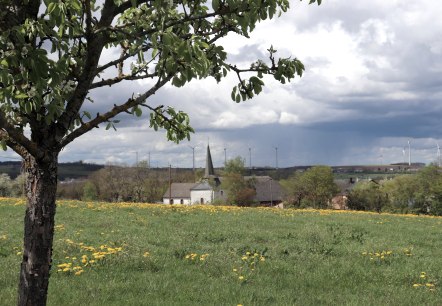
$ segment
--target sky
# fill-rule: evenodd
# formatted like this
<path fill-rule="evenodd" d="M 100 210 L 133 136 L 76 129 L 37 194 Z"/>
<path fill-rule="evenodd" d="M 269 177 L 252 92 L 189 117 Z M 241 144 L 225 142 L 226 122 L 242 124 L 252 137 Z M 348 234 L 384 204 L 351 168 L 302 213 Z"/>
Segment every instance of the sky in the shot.
<path fill-rule="evenodd" d="M 138 160 L 150 160 L 152 167 L 192 167 L 195 152 L 195 167 L 204 167 L 206 148 L 209 142 L 215 167 L 222 167 L 224 160 L 242 156 L 249 166 L 287 167 L 301 165 L 331 165 L 384 164 L 408 161 L 430 163 L 437 160 L 437 148 L 442 142 L 442 2 L 431 0 L 357 0 L 324 0 L 321 6 L 308 5 L 308 1 L 290 1 L 291 9 L 279 18 L 259 23 L 248 39 L 235 35 L 223 38 L 222 43 L 228 53 L 228 59 L 240 67 L 247 67 L 254 60 L 267 58 L 266 51 L 272 44 L 280 56 L 293 56 L 301 60 L 306 68 L 304 76 L 284 85 L 278 83 L 270 77 L 264 79 L 266 86 L 260 95 L 249 101 L 238 104 L 231 100 L 230 93 L 237 80 L 233 73 L 219 84 L 213 79 L 192 81 L 181 88 L 166 86 L 147 102 L 153 105 L 170 105 L 189 114 L 195 132 L 189 141 L 183 141 L 179 144 L 168 142 L 164 131 L 155 132 L 149 128 L 149 121 L 146 113 L 140 118 L 122 115 L 116 131 L 99 128 L 81 137 L 64 149 L 60 155 L 60 162 L 123 163 L 131 166 Z M 114 87 L 95 90 L 92 94 L 95 104 L 86 106 L 87 110 L 111 106 L 148 87 L 149 81 L 134 81 Z M 18 157 L 10 150 L 0 154 L 0 161 Z M 103 53 L 103 61 L 112 55 L 113 50 Z"/>

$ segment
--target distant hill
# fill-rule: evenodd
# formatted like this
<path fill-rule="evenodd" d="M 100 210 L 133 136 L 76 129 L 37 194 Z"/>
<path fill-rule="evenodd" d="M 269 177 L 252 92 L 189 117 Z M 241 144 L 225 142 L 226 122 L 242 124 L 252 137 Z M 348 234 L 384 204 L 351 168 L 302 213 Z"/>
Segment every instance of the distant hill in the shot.
<path fill-rule="evenodd" d="M 59 171 L 58 176 L 61 181 L 68 179 L 72 179 L 85 178 L 91 173 L 101 169 L 105 166 L 103 165 L 85 163 L 81 162 L 63 163 L 59 163 Z M 21 162 L 17 161 L 6 161 L 4 162 L 0 162 L 0 173 L 4 173 L 8 174 L 12 179 L 16 178 L 20 174 L 21 170 Z"/>
<path fill-rule="evenodd" d="M 399 163 L 388 165 L 361 165 L 339 166 L 332 166 L 333 171 L 337 177 L 344 178 L 348 176 L 359 176 L 375 174 L 375 175 L 386 174 L 408 173 L 417 171 L 426 165 L 422 163 L 414 163 L 410 166 L 407 164 Z M 79 162 L 63 163 L 59 163 L 59 180 L 62 181 L 69 179 L 87 178 L 92 173 L 105 167 L 104 165 L 96 164 L 91 164 L 78 161 Z M 269 167 L 254 167 L 251 169 L 246 169 L 246 175 L 251 175 L 260 176 L 267 175 L 276 180 L 285 179 L 289 177 L 295 172 L 302 172 L 313 166 L 292 166 L 294 167 L 279 168 L 277 169 Z M 17 161 L 0 162 L 0 173 L 6 173 L 12 178 L 16 177 L 20 174 L 21 168 L 21 162 Z M 187 172 L 193 170 L 190 168 L 174 168 L 174 171 Z M 169 168 L 154 168 L 158 171 L 165 171 Z M 222 171 L 221 167 L 214 170 L 218 173 Z"/>

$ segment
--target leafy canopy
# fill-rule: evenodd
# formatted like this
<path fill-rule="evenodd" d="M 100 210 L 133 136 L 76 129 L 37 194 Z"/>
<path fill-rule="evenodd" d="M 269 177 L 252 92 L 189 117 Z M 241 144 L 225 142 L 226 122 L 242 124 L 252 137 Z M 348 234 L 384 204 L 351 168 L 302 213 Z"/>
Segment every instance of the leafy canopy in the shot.
<path fill-rule="evenodd" d="M 74 0 L 14 1 L 0 0 L 0 111 L 0 136 L 2 147 L 9 146 L 22 156 L 25 152 L 42 159 L 47 150 L 58 152 L 73 140 L 103 123 L 109 128 L 115 128 L 115 116 L 124 112 L 140 117 L 144 108 L 149 112 L 150 126 L 156 130 L 160 128 L 166 129 L 168 139 L 176 142 L 189 137 L 192 131 L 187 114 L 167 106 L 150 104 L 148 98 L 168 82 L 179 88 L 194 79 L 213 77 L 219 82 L 231 72 L 238 78 L 238 85 L 233 88 L 231 98 L 237 102 L 245 101 L 260 93 L 264 87 L 263 75 L 271 75 L 283 84 L 298 76 L 302 76 L 304 65 L 297 58 L 276 58 L 276 50 L 270 46 L 267 59 L 259 59 L 246 67 L 238 67 L 228 61 L 228 57 L 219 40 L 230 33 L 247 37 L 259 21 L 273 18 L 289 9 L 289 0 L 215 0 L 211 1 L 165 0 Z M 84 110 L 86 103 L 93 102 L 90 97 L 92 91 L 97 88 L 140 79 L 149 79 L 150 88 L 123 101 L 99 101 L 109 105 L 104 113 L 91 114 Z M 101 56 L 104 49 L 110 49 L 115 56 L 111 58 Z M 25 127 L 31 130 L 31 138 L 25 135 Z M 320 4 L 321 0 L 308 1 Z"/>

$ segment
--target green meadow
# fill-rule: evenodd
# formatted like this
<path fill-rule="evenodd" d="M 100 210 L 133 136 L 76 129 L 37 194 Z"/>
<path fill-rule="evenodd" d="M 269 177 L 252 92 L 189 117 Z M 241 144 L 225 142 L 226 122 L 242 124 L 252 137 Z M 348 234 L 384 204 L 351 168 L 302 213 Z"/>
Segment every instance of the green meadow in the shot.
<path fill-rule="evenodd" d="M 304 210 L 199 206 L 190 207 L 123 203 L 117 204 L 70 201 L 58 201 L 53 261 L 47 305 L 281 305 L 442 305 L 442 217 L 398 215 L 320 210 Z M 0 198 L 0 305 L 15 305 L 16 299 L 25 207 L 23 200 Z"/>

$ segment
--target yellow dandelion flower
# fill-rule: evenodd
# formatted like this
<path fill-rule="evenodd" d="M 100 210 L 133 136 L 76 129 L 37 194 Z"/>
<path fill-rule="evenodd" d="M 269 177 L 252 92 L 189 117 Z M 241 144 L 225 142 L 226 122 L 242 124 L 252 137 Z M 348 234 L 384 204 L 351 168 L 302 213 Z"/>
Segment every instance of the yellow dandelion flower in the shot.
<path fill-rule="evenodd" d="M 421 284 L 416 284 L 418 283 L 414 284 L 413 283 L 413 287 L 415 287 L 416 288 L 421 286 Z"/>
<path fill-rule="evenodd" d="M 426 287 L 434 287 L 436 286 L 432 283 L 426 283 L 426 285 L 425 283 Z"/>
<path fill-rule="evenodd" d="M 240 280 L 244 280 L 244 276 L 239 276 L 238 279 Z"/>
<path fill-rule="evenodd" d="M 149 252 L 144 252 L 143 257 L 147 257 L 151 254 Z"/>
<path fill-rule="evenodd" d="M 85 270 L 80 270 L 74 273 L 76 276 L 77 276 L 83 273 L 84 271 Z"/>
<path fill-rule="evenodd" d="M 425 274 L 421 274 L 420 277 L 421 278 L 426 278 L 426 275 Z"/>
<path fill-rule="evenodd" d="M 61 271 L 66 272 L 70 271 L 70 268 L 67 267 L 65 268 Z"/>
<path fill-rule="evenodd" d="M 237 272 L 237 269 L 235 268 L 234 267 L 233 272 Z"/>
<path fill-rule="evenodd" d="M 22 252 L 18 252 L 15 254 L 19 255 L 22 255 Z"/>
<path fill-rule="evenodd" d="M 249 258 L 247 256 L 243 256 L 242 259 L 243 260 L 247 260 Z"/>
<path fill-rule="evenodd" d="M 264 262 L 265 261 L 265 257 L 263 256 L 261 256 L 260 259 L 260 261 Z"/>

